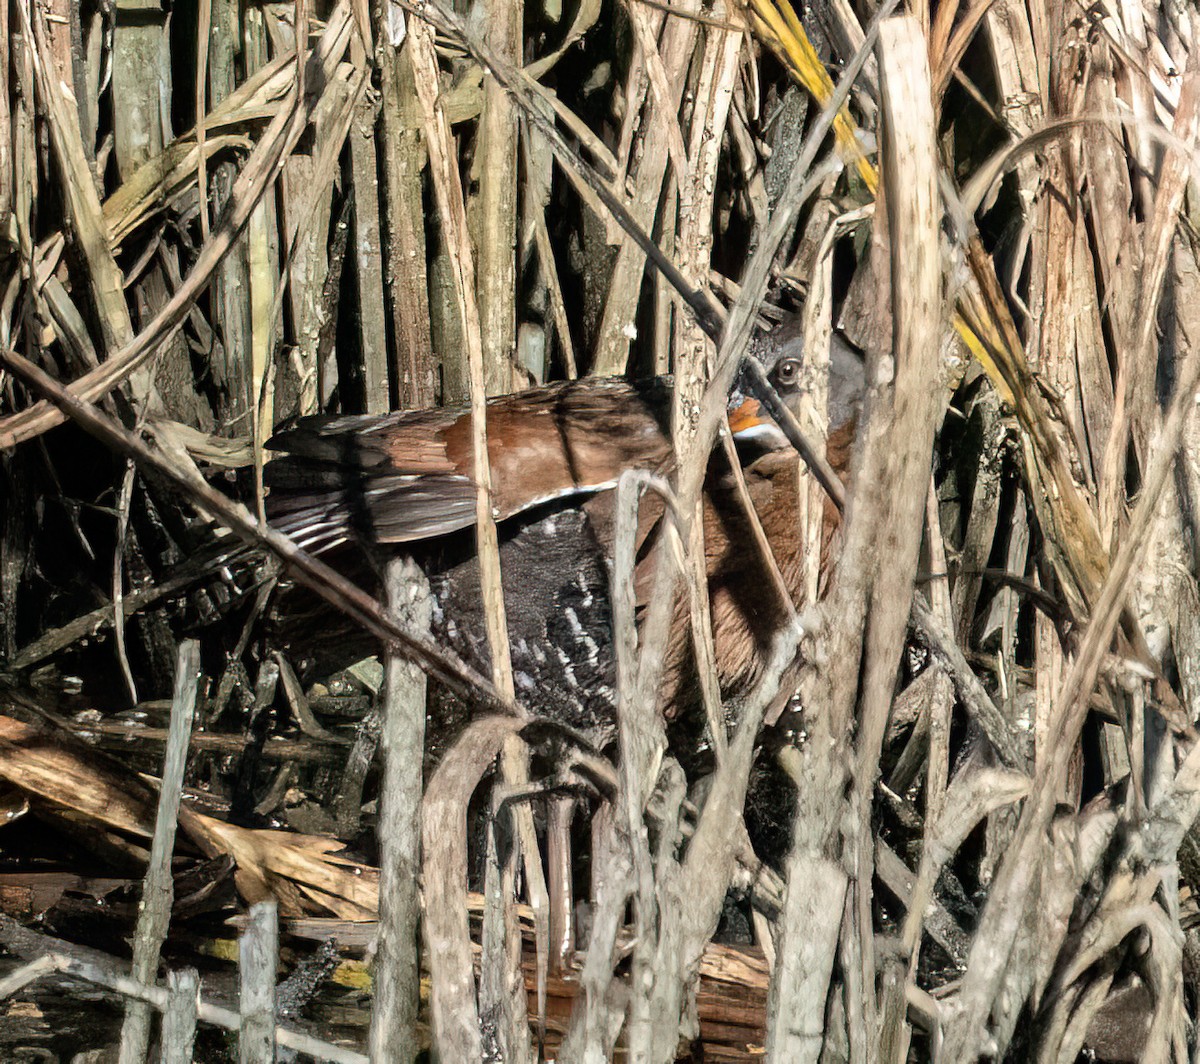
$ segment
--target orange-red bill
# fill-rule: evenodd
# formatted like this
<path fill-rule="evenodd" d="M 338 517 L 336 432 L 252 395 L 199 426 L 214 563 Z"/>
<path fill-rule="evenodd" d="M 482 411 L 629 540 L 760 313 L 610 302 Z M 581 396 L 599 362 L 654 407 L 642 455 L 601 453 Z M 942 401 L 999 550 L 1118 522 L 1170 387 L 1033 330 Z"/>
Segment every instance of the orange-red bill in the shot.
<path fill-rule="evenodd" d="M 769 419 L 758 400 L 753 398 L 746 398 L 738 405 L 730 409 L 728 413 L 728 418 L 731 432 L 735 435 L 742 433 L 767 423 Z"/>

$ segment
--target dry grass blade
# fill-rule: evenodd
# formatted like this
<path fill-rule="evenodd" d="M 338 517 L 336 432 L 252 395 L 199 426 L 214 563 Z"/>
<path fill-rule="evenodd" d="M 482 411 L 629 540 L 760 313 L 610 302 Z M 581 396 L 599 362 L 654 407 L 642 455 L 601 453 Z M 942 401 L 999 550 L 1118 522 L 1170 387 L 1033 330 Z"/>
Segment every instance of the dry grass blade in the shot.
<path fill-rule="evenodd" d="M 193 97 L 197 116 L 207 114 L 206 84 L 208 76 L 209 52 L 209 41 L 212 30 L 212 0 L 199 0 L 197 20 L 197 57 Z M 196 167 L 196 183 L 200 199 L 199 212 L 202 240 L 208 240 L 210 232 L 208 205 L 207 159 L 205 153 L 206 128 L 202 121 L 196 125 L 197 160 Z"/>
<path fill-rule="evenodd" d="M 796 876 L 795 893 L 790 888 L 779 953 L 790 953 L 810 931 L 797 922 L 822 907 L 798 892 L 818 887 L 800 868 L 810 855 L 828 856 L 840 787 L 825 788 L 840 775 L 838 748 L 854 719 L 860 721 L 851 814 L 848 960 L 855 966 L 845 975 L 850 993 L 861 993 L 865 1031 L 875 1031 L 875 968 L 869 885 L 873 860 L 869 810 L 915 575 L 935 420 L 940 410 L 927 385 L 934 378 L 942 309 L 940 260 L 937 244 L 939 220 L 932 110 L 923 39 L 913 21 L 897 18 L 881 27 L 879 52 L 884 113 L 885 194 L 890 245 L 895 381 L 889 388 L 877 365 L 854 458 L 842 558 L 829 606 L 831 622 L 825 650 L 831 665 L 819 679 L 821 694 L 813 715 L 828 720 L 813 738 L 811 760 L 832 762 L 813 769 L 812 782 L 802 788 L 788 878 Z M 774 1051 L 795 1059 L 811 1059 L 815 1047 L 809 1035 L 827 991 L 800 978 L 777 990 L 772 1010 Z M 884 1005 L 885 1038 L 903 1016 L 903 979 L 900 994 L 888 993 Z M 824 910 L 822 940 L 832 943 L 841 913 Z M 864 1029 L 851 1022 L 851 1038 L 864 1038 Z M 785 1017 L 809 1017 L 795 1027 Z M 832 956 L 816 967 L 828 972 Z"/>
<path fill-rule="evenodd" d="M 37 42 L 31 54 L 43 105 L 47 111 L 50 134 L 59 163 L 69 176 L 64 185 L 71 222 L 81 252 L 88 265 L 88 276 L 105 346 L 110 354 L 129 344 L 134 332 L 123 292 L 123 279 L 110 250 L 99 200 L 85 154 L 79 124 L 79 109 L 76 101 L 69 99 L 67 86 L 56 74 L 57 68 L 49 49 L 45 17 L 39 7 L 32 12 L 20 3 L 18 7 L 27 38 Z"/>
<path fill-rule="evenodd" d="M 1016 840 L 1001 866 L 972 949 L 971 961 L 959 998 L 959 1010 L 947 1036 L 947 1052 L 962 1054 L 978 1051 L 987 1013 L 1004 985 L 1007 968 L 1002 962 L 1019 945 L 1015 931 L 1037 881 L 1039 867 L 1047 856 L 1040 842 L 1053 814 L 1054 804 L 1066 774 L 1106 654 L 1125 607 L 1135 563 L 1143 551 L 1164 484 L 1174 464 L 1186 416 L 1191 412 L 1200 382 L 1200 355 L 1193 352 L 1189 357 L 1171 403 L 1144 482 L 1142 492 L 1102 590 L 1074 662 L 1057 700 L 1059 713 L 1047 759 L 1039 767 L 1034 794 L 1025 806 Z"/>
<path fill-rule="evenodd" d="M 427 894 L 424 935 L 431 974 L 431 1020 L 436 1044 L 444 1057 L 468 1064 L 483 1059 L 466 899 L 466 808 L 477 785 L 508 740 L 515 736 L 521 724 L 508 718 L 495 717 L 477 721 L 460 737 L 427 786 L 423 806 L 424 876 Z"/>
<path fill-rule="evenodd" d="M 1137 305 L 1133 320 L 1137 331 L 1125 339 L 1121 346 L 1115 385 L 1115 409 L 1105 450 L 1100 489 L 1100 521 L 1110 543 L 1117 528 L 1117 504 L 1125 483 L 1130 429 L 1138 449 L 1144 453 L 1149 429 L 1148 416 L 1153 397 L 1147 376 L 1159 301 L 1186 188 L 1194 173 L 1193 153 L 1200 128 L 1200 71 L 1191 67 L 1184 80 L 1172 131 L 1182 150 L 1166 152 L 1154 204 L 1154 212 L 1147 229 Z"/>
<path fill-rule="evenodd" d="M 85 401 L 92 401 L 106 393 L 154 356 L 160 345 L 172 337 L 249 220 L 261 197 L 277 178 L 285 158 L 304 131 L 317 100 L 311 96 L 301 99 L 295 97 L 276 115 L 238 177 L 220 223 L 201 250 L 185 283 L 177 289 L 145 328 L 128 343 L 113 352 L 109 359 L 101 366 L 75 381 L 71 391 Z M 62 423 L 65 416 L 43 401 L 26 410 L 0 420 L 0 446 L 11 447 Z M 325 86 L 324 66 L 330 58 L 340 56 L 347 46 L 349 33 L 346 2 L 338 5 L 309 61 L 314 65 L 314 82 Z"/>
<path fill-rule="evenodd" d="M 190 735 L 193 723 L 199 675 L 199 645 L 195 640 L 182 643 L 178 651 L 170 733 L 164 764 L 148 870 L 144 881 L 142 902 L 134 944 L 131 975 L 149 985 L 155 982 L 161 949 L 168 930 L 174 893 L 170 866 Z M 128 1008 L 121 1039 L 121 1064 L 135 1064 L 144 1059 L 149 1047 L 150 1011 L 135 1004 Z"/>
<path fill-rule="evenodd" d="M 413 56 L 417 90 L 423 108 L 435 190 L 454 271 L 454 286 L 462 335 L 467 347 L 471 381 L 473 476 L 477 489 L 477 532 L 489 643 L 492 653 L 493 682 L 511 697 L 512 682 L 508 637 L 500 579 L 496 531 L 491 501 L 491 478 L 486 441 L 486 396 L 482 329 L 476 297 L 476 275 L 467 227 L 462 185 L 457 168 L 453 137 L 435 92 L 439 77 L 431 33 L 419 24 L 413 27 Z"/>
<path fill-rule="evenodd" d="M 196 813 L 185 806 L 179 810 L 180 826 L 205 853 L 232 855 L 238 865 L 237 882 L 248 901 L 283 896 L 287 911 L 296 916 L 312 911 L 328 911 L 350 920 L 374 919 L 379 894 L 374 870 L 333 854 L 343 845 L 336 840 L 269 830 L 248 830 Z M 98 824 L 141 842 L 150 839 L 154 829 L 155 800 L 152 794 L 135 782 L 97 765 L 93 753 L 81 754 L 54 742 L 45 735 L 9 717 L 0 717 L 0 740 L 6 751 L 0 776 L 29 795 L 44 808 Z"/>
<path fill-rule="evenodd" d="M 516 385 L 517 270 L 518 182 L 518 110 L 506 91 L 489 76 L 483 78 L 483 101 L 477 129 L 476 168 L 479 189 L 473 203 L 475 210 L 475 246 L 478 262 L 476 281 L 484 383 L 488 395 L 512 392 Z M 510 0 L 484 0 L 488 40 L 500 55 L 512 62 L 521 59 L 524 4 Z"/>
<path fill-rule="evenodd" d="M 613 604 L 614 643 L 617 649 L 618 737 L 620 754 L 618 796 L 613 809 L 614 857 L 618 839 L 630 852 L 603 868 L 602 874 L 616 900 L 622 884 L 632 906 L 635 942 L 631 964 L 631 983 L 648 991 L 630 996 L 626 1028 L 632 1054 L 647 1061 L 659 1059 L 651 990 L 657 983 L 654 957 L 659 913 L 655 891 L 656 877 L 643 817 L 647 801 L 659 781 L 666 744 L 665 730 L 657 711 L 657 691 L 640 683 L 648 659 L 660 665 L 665 640 L 644 644 L 639 658 L 634 583 L 639 500 L 642 488 L 652 482 L 648 476 L 628 470 L 618 483 L 614 545 Z M 666 485 L 661 486 L 673 519 L 668 526 L 669 545 L 658 565 L 679 565 L 678 510 L 674 495 Z M 598 935 L 589 946 L 589 958 L 612 957 L 614 943 Z M 590 1022 L 595 1032 L 620 1024 L 620 1013 L 614 1013 L 607 1020 Z M 597 1038 L 584 1052 L 594 1054 L 602 1050 L 604 1041 Z M 682 797 L 677 783 L 665 789 L 674 795 L 676 806 Z"/>
<path fill-rule="evenodd" d="M 0 93 L 0 174 L 9 175 L 13 173 L 12 115 L 8 93 Z M 9 33 L 9 7 L 0 10 L 0 84 L 10 85 L 11 39 Z M 13 187 L 6 182 L 0 182 L 0 231 L 8 231 L 13 215 Z"/>
<path fill-rule="evenodd" d="M 490 334 L 496 333 L 500 318 L 510 322 L 485 342 L 476 268 L 467 226 L 466 205 L 450 126 L 435 93 L 439 77 L 431 30 L 420 22 L 411 29 L 411 45 L 418 97 L 423 111 L 434 186 L 450 261 L 459 327 L 466 347 L 470 386 L 473 481 L 476 487 L 476 540 L 493 683 L 508 701 L 513 698 L 513 677 L 492 495 L 492 478 L 487 447 L 486 408 L 490 367 L 500 354 L 506 371 L 498 379 L 503 386 L 512 383 L 506 369 L 511 365 L 514 287 L 511 281 L 511 242 L 497 228 L 515 228 L 515 185 L 506 193 L 499 182 L 514 180 L 517 130 L 506 99 L 493 90 L 490 120 L 497 125 L 489 134 L 492 150 L 502 151 L 507 164 L 483 181 L 490 190 L 483 205 L 485 231 L 480 238 L 497 252 L 506 254 L 504 269 L 492 260 L 485 287 Z M 499 897 L 502 910 L 484 924 L 490 949 L 485 950 L 485 997 L 490 997 L 502 1021 L 497 1026 L 501 1043 L 508 1055 L 528 1056 L 529 1035 L 524 1013 L 525 999 L 519 976 L 519 945 L 510 911 L 515 870 L 510 862 L 502 869 L 492 869 L 502 882 L 488 897 Z M 546 892 L 530 810 L 525 805 L 515 810 L 531 900 L 535 910 L 545 910 Z M 506 746 L 501 770 L 506 784 L 515 788 L 527 782 L 526 751 L 515 736 Z M 503 292 L 493 287 L 499 279 Z"/>

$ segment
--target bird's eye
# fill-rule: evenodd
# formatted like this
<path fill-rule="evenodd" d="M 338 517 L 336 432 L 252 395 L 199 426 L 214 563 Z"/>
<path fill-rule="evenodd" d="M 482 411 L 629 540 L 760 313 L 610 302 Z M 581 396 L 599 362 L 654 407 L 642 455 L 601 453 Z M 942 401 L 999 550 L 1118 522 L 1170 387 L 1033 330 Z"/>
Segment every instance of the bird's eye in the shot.
<path fill-rule="evenodd" d="M 798 382 L 800 376 L 801 364 L 798 359 L 784 359 L 777 365 L 775 373 L 776 383 L 780 386 L 788 387 L 793 386 Z"/>

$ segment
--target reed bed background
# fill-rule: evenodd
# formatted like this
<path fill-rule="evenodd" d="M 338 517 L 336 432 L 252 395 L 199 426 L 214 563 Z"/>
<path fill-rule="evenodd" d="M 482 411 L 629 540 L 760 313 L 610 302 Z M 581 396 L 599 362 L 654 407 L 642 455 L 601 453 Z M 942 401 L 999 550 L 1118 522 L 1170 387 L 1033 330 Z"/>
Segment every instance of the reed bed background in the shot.
<path fill-rule="evenodd" d="M 180 830 L 248 903 L 276 899 L 287 936 L 308 920 L 375 921 L 370 1059 L 410 1059 L 431 1042 L 443 1060 L 626 1059 L 935 1060 L 1199 1060 L 1194 818 L 1200 813 L 1200 589 L 1196 588 L 1200 289 L 1194 209 L 1198 94 L 1191 9 L 1172 3 L 1078 5 L 1014 0 L 868 5 L 832 0 L 798 12 L 785 0 L 599 4 L 361 0 L 286 3 L 3 0 L 0 22 L 0 446 L 4 447 L 0 579 L 4 779 L 14 818 L 92 825 L 104 860 L 147 858 L 158 792 L 88 759 L 88 748 L 171 688 L 184 618 L 173 602 L 201 576 L 184 563 L 210 521 L 233 529 L 393 646 L 371 696 L 380 733 L 350 729 L 360 762 L 382 746 L 378 865 L 332 852 L 360 828 L 364 779 L 345 746 L 321 747 L 340 817 L 253 831 L 229 822 L 228 808 L 180 811 Z M 479 537 L 494 673 L 470 676 L 421 635 L 420 609 L 398 612 L 421 578 L 398 562 L 388 574 L 390 611 L 261 525 L 263 444 L 284 417 L 466 402 L 577 374 L 676 374 L 674 536 L 694 548 L 693 516 L 730 382 L 754 330 L 788 317 L 819 353 L 836 326 L 867 353 L 871 386 L 845 491 L 839 562 L 822 594 L 813 562 L 809 598 L 729 730 L 714 724 L 715 765 L 702 802 L 668 749 L 654 699 L 677 588 L 692 594 L 698 647 L 711 642 L 693 548 L 667 555 L 640 630 L 617 592 L 620 756 L 555 780 L 594 789 L 591 933 L 568 989 L 547 974 L 548 904 L 529 760 L 510 671 L 491 508 L 480 494 Z M 250 624 L 209 655 L 189 785 L 220 795 L 220 766 L 279 688 L 303 734 L 293 750 L 270 746 L 272 815 L 329 726 L 279 656 L 247 659 Z M 423 780 L 424 672 L 484 708 Z M 483 784 L 496 788 L 481 916 L 469 920 L 467 812 Z M 788 840 L 764 864 L 746 836 L 747 796 L 762 771 L 777 774 L 771 813 Z M 755 947 L 734 958 L 712 946 L 731 888 L 749 900 Z M 796 532 L 819 554 L 823 489 L 798 468 L 813 518 Z M 803 727 L 768 742 L 761 725 L 798 694 Z M 824 434 L 823 366 L 815 357 L 806 436 Z M 247 470 L 247 508 L 223 496 L 232 469 Z M 135 979 L 154 983 L 159 946 L 135 956 Z M 631 584 L 631 557 L 617 553 L 614 588 Z M 620 485 L 627 520 L 644 484 Z M 147 1035 L 125 1035 L 129 1061 Z"/>

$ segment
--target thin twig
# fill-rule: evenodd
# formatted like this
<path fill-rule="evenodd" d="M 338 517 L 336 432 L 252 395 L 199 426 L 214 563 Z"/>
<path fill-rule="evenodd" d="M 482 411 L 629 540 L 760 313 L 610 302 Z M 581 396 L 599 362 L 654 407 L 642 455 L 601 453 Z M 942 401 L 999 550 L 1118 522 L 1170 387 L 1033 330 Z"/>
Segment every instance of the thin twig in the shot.
<path fill-rule="evenodd" d="M 154 985 L 161 947 L 167 935 L 174 895 L 170 863 L 173 851 L 187 755 L 194 716 L 199 676 L 199 644 L 193 639 L 180 644 L 176 661 L 175 686 L 149 865 L 145 877 L 133 949 L 132 977 L 148 985 Z M 136 1064 L 146 1058 L 150 1033 L 150 1010 L 143 1002 L 130 1002 L 122 1029 L 120 1048 L 120 1064 Z"/>

